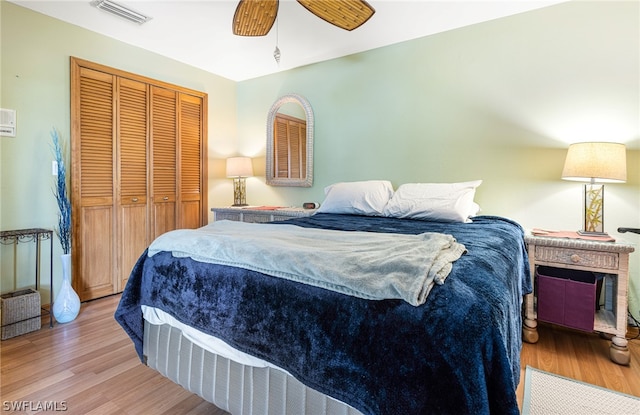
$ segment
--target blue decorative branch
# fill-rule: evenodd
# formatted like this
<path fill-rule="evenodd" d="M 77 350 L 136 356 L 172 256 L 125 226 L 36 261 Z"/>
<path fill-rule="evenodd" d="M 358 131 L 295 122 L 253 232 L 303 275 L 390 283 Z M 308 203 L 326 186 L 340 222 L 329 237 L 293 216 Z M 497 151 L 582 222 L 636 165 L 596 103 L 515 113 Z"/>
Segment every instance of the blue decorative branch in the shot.
<path fill-rule="evenodd" d="M 62 148 L 58 131 L 54 128 L 51 133 L 52 141 L 52 148 L 57 164 L 57 180 L 53 192 L 57 202 L 59 210 L 58 221 L 58 225 L 56 229 L 56 234 L 58 235 L 62 248 L 64 254 L 69 254 L 71 246 L 71 237 L 70 233 L 71 223 L 71 207 L 70 200 L 67 193 L 67 181 L 65 163 Z"/>

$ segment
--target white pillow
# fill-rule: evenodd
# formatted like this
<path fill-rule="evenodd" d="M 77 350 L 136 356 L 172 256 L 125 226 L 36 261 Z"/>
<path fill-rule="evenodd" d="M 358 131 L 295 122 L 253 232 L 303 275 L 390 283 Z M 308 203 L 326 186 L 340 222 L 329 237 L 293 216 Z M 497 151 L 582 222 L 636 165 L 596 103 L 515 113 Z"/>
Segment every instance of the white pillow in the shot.
<path fill-rule="evenodd" d="M 393 195 L 393 189 L 392 185 L 389 181 L 379 180 L 370 180 L 372 181 L 342 182 L 333 184 L 325 188 L 325 199 L 316 213 L 356 214 L 361 215 L 378 216 L 382 215 L 384 209 L 387 204 Z"/>
<path fill-rule="evenodd" d="M 384 216 L 428 220 L 436 220 L 452 222 L 469 222 L 471 217 L 478 213 L 479 207 L 474 201 L 476 188 L 481 184 L 483 180 L 477 180 L 468 182 L 452 183 L 416 183 L 404 184 L 399 187 L 383 211 Z"/>
<path fill-rule="evenodd" d="M 481 207 L 474 201 L 472 204 L 472 206 L 469 214 L 469 218 L 471 218 L 478 215 L 481 210 Z"/>

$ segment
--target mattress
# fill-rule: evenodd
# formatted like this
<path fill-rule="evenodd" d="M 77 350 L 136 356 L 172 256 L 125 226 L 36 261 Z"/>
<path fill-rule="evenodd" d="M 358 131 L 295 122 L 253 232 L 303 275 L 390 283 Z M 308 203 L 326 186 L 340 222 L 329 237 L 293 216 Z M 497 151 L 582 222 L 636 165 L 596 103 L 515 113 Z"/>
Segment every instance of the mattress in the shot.
<path fill-rule="evenodd" d="M 181 331 L 183 336 L 193 343 L 207 351 L 216 354 L 245 365 L 256 367 L 272 367 L 284 371 L 284 370 L 266 361 L 243 352 L 231 346 L 219 338 L 214 337 L 181 322 L 169 314 L 160 309 L 142 305 L 142 310 L 145 321 L 155 325 L 161 325 L 166 324 L 176 328 Z"/>
<path fill-rule="evenodd" d="M 145 320 L 144 327 L 144 353 L 148 366 L 186 389 L 195 393 L 218 407 L 235 415 L 253 414 L 272 415 L 298 415 L 303 414 L 326 415 L 362 415 L 359 411 L 347 405 L 306 386 L 282 370 L 270 366 L 258 367 L 242 364 L 223 356 L 213 353 L 194 343 L 180 329 L 167 324 L 152 324 Z"/>

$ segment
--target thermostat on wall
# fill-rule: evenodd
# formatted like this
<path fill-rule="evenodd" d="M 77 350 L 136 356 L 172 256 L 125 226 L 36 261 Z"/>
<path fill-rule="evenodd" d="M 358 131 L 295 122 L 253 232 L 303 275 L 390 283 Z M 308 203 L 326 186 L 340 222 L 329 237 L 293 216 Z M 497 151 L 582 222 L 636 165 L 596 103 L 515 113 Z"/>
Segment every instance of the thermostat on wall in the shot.
<path fill-rule="evenodd" d="M 4 136 L 15 137 L 16 133 L 16 111 L 9 109 L 0 109 L 0 136 Z"/>

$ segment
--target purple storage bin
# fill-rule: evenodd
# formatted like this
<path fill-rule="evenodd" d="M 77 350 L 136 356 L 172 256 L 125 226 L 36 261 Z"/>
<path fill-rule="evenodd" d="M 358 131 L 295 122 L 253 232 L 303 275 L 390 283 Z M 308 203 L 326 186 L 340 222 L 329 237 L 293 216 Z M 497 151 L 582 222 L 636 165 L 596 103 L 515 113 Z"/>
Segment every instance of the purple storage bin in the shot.
<path fill-rule="evenodd" d="M 589 332 L 593 331 L 596 306 L 596 277 L 594 273 L 585 271 L 539 266 L 536 270 L 537 294 L 537 316 L 539 320 Z"/>

